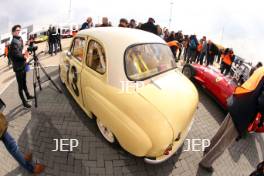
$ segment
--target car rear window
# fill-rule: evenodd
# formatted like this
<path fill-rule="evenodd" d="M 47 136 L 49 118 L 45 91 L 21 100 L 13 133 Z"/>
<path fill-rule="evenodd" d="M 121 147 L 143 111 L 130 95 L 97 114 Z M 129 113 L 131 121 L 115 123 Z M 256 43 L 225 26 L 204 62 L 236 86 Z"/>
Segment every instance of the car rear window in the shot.
<path fill-rule="evenodd" d="M 161 73 L 167 71 L 176 67 L 176 64 L 173 58 L 172 52 L 168 46 L 164 44 L 137 44 L 139 45 L 134 45 L 130 47 L 128 47 L 125 53 L 125 69 L 128 79 L 136 81 L 143 80 Z"/>

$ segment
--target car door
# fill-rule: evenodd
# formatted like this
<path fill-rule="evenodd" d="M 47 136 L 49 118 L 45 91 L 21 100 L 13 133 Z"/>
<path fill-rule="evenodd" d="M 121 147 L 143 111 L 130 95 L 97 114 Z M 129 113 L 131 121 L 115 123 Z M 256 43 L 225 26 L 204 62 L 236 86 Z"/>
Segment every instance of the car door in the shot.
<path fill-rule="evenodd" d="M 88 43 L 86 58 L 83 68 L 82 77 L 82 81 L 81 79 L 83 90 L 84 106 L 87 111 L 87 112 L 96 111 L 96 109 L 99 111 L 103 112 L 104 107 L 101 106 L 105 103 L 104 90 L 105 92 L 107 75 L 106 77 L 106 60 L 105 51 L 101 44 L 95 40 L 91 39 Z"/>
<path fill-rule="evenodd" d="M 84 59 L 86 54 L 86 39 L 83 37 L 75 37 L 73 41 L 70 49 L 70 53 L 67 55 L 68 59 L 67 74 L 66 85 L 68 89 L 71 93 L 75 99 L 79 104 L 79 105 L 83 106 L 82 90 L 81 85 L 81 75 L 83 64 Z"/>

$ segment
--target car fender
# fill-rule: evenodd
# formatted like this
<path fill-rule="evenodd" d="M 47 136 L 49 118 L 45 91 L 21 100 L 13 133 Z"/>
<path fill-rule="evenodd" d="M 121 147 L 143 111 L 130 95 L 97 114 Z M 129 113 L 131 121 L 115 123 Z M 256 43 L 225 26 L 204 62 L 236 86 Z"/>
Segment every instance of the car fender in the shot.
<path fill-rule="evenodd" d="M 101 122 L 111 130 L 115 136 L 119 143 L 123 148 L 123 149 L 136 156 L 145 156 L 152 147 L 152 143 L 150 139 L 146 133 L 131 119 L 123 112 L 118 109 L 115 105 L 99 94 L 94 90 L 92 88 L 86 87 L 85 90 L 90 96 L 93 103 L 91 103 L 88 105 L 94 115 L 101 120 Z M 102 104 L 98 104 L 99 101 Z"/>

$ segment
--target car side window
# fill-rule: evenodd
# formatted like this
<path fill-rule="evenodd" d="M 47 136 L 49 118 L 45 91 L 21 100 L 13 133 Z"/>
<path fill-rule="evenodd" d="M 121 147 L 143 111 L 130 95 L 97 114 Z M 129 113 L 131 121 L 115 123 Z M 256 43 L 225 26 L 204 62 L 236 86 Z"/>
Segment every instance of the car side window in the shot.
<path fill-rule="evenodd" d="M 92 40 L 89 42 L 87 54 L 86 65 L 97 72 L 101 74 L 104 74 L 106 71 L 106 63 L 105 52 L 102 46 L 97 42 L 93 40 Z"/>
<path fill-rule="evenodd" d="M 75 57 L 78 61 L 82 62 L 83 58 L 84 60 L 85 46 L 85 39 L 81 38 L 75 38 L 73 42 L 73 44 L 71 48 L 71 53 L 73 57 L 74 55 L 74 59 Z"/>

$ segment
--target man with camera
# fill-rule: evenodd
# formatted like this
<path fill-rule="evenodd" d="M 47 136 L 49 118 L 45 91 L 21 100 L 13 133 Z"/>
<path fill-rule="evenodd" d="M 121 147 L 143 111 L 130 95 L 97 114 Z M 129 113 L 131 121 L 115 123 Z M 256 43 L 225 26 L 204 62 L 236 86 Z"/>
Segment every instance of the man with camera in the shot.
<path fill-rule="evenodd" d="M 19 95 L 22 101 L 24 107 L 29 108 L 31 107 L 31 105 L 26 101 L 35 98 L 29 94 L 26 83 L 26 73 L 25 69 L 26 65 L 26 59 L 22 52 L 23 52 L 23 41 L 21 37 L 19 35 L 21 30 L 21 26 L 20 25 L 16 25 L 12 27 L 12 32 L 13 38 L 10 47 L 10 56 L 12 61 L 13 67 L 14 72 L 15 72 L 18 85 L 18 89 Z M 27 100 L 24 98 L 23 90 L 27 98 Z"/>

